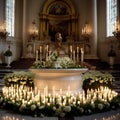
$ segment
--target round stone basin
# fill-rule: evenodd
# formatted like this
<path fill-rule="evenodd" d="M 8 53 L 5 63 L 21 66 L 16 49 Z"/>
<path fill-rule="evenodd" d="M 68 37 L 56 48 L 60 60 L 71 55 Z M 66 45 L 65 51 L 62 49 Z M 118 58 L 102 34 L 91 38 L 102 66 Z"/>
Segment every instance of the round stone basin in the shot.
<path fill-rule="evenodd" d="M 85 68 L 81 68 L 79 69 L 30 69 L 31 72 L 35 74 L 34 84 L 36 88 L 37 87 L 41 92 L 44 92 L 45 90 L 45 88 L 47 88 L 47 92 L 50 93 L 56 92 L 55 93 L 62 91 L 62 93 L 70 92 L 73 93 L 78 92 L 82 92 L 83 88 L 82 90 L 83 81 L 81 76 L 83 72 L 84 73 L 89 69 Z"/>

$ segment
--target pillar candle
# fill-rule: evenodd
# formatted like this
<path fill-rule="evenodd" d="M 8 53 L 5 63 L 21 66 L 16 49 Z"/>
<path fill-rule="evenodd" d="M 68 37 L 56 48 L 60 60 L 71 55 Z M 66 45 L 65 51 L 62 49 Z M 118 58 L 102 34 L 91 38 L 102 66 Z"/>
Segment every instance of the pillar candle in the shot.
<path fill-rule="evenodd" d="M 46 45 L 46 52 L 48 52 L 49 47 L 50 46 Z"/>
<path fill-rule="evenodd" d="M 77 55 L 79 52 L 79 46 L 77 46 Z"/>
<path fill-rule="evenodd" d="M 70 45 L 70 51 L 72 54 L 72 45 Z"/>
<path fill-rule="evenodd" d="M 42 46 L 40 46 L 40 53 L 42 53 Z"/>
<path fill-rule="evenodd" d="M 81 49 L 81 62 L 85 61 L 84 60 L 84 51 L 82 47 Z"/>
<path fill-rule="evenodd" d="M 75 63 L 75 49 L 73 52 L 73 60 Z"/>

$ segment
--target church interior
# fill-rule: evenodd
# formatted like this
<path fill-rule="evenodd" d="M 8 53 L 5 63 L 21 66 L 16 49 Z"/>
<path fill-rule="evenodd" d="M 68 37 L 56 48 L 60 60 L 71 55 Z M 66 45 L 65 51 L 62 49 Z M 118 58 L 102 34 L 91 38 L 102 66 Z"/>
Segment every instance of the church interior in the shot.
<path fill-rule="evenodd" d="M 15 71 L 19 71 L 23 70 L 28 72 L 34 62 L 43 61 L 48 61 L 54 52 L 56 51 L 59 57 L 69 58 L 75 63 L 81 67 L 82 65 L 87 67 L 91 71 L 96 71 L 107 72 L 111 74 L 115 77 L 112 88 L 120 95 L 120 32 L 120 0 L 0 0 L 0 93 L 5 84 L 4 81 L 4 76 Z M 116 113 L 107 113 L 112 115 L 110 117 L 105 113 L 97 116 L 85 117 L 72 117 L 62 118 L 50 117 L 44 119 L 46 120 L 83 120 L 83 119 L 88 120 L 119 120 L 120 114 L 120 109 L 118 109 Z M 1 120 L 22 120 L 22 116 L 12 118 L 11 114 L 10 114 L 0 110 Z M 78 78 L 71 72 L 74 75 L 69 79 L 73 80 Z M 59 82 L 58 84 L 64 85 L 69 84 L 67 80 L 63 84 Z M 48 90 L 48 85 L 45 89 L 45 94 L 47 94 Z M 61 66 L 57 64 L 54 68 L 61 68 Z M 67 90 L 70 91 L 73 88 L 68 86 Z M 59 79 L 62 80 L 63 78 L 60 73 Z M 53 85 L 50 91 L 55 91 Z M 26 116 L 25 120 L 32 120 L 32 118 L 27 118 Z M 42 62 L 42 67 L 45 68 L 43 64 L 47 64 Z M 79 81 L 75 80 L 77 81 L 75 85 L 76 87 Z M 51 74 L 45 71 L 42 73 Z M 54 70 L 52 73 L 58 74 Z M 53 81 L 57 84 L 58 81 Z M 70 85 L 74 85 L 72 82 Z M 4 116 L 5 113 L 8 116 Z M 64 89 L 64 87 L 61 88 Z M 1 101 L 0 104 L 1 107 Z"/>

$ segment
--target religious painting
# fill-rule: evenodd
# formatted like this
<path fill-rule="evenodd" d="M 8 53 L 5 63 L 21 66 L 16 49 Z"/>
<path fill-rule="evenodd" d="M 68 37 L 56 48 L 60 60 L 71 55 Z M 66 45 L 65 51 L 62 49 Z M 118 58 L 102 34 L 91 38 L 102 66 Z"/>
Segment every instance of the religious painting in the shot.
<path fill-rule="evenodd" d="M 66 36 L 68 36 L 68 25 L 69 27 L 68 23 L 69 24 L 67 20 L 65 21 L 49 21 L 49 36 L 51 36 L 51 41 L 55 41 L 55 34 L 59 32 L 60 33 L 61 33 L 63 40 L 62 38 L 62 42 L 66 42 Z"/>
<path fill-rule="evenodd" d="M 54 3 L 56 4 L 53 4 L 49 10 L 49 14 L 56 15 L 65 15 L 69 14 L 67 7 L 65 5 L 58 3 Z"/>

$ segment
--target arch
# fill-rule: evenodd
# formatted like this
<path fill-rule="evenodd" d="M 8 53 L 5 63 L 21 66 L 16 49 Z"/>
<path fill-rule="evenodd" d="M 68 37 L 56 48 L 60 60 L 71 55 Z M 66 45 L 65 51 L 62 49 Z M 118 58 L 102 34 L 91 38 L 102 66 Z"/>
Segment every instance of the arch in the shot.
<path fill-rule="evenodd" d="M 61 3 L 67 6 L 68 7 L 71 14 L 76 14 L 75 6 L 73 2 L 70 0 L 56 0 L 58 1 L 54 0 L 48 0 L 44 3 L 42 11 L 43 15 L 44 14 L 48 13 L 49 9 L 51 6 L 52 5 L 56 3 Z"/>
<path fill-rule="evenodd" d="M 75 7 L 71 0 L 48 0 L 43 4 L 42 11 L 40 13 L 40 39 L 44 38 L 43 37 L 44 32 L 45 32 L 50 36 L 52 41 L 56 40 L 55 39 L 55 35 L 57 32 L 61 32 L 63 37 L 63 39 L 64 43 L 67 39 L 65 38 L 71 34 L 71 33 L 75 35 L 74 40 L 77 40 L 78 38 L 78 15 L 75 9 Z"/>

